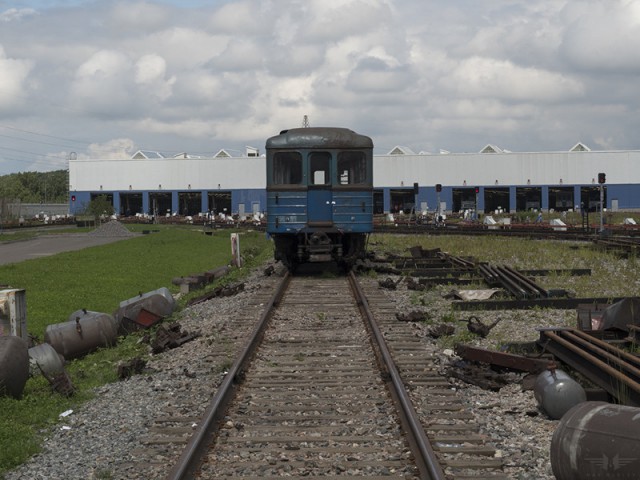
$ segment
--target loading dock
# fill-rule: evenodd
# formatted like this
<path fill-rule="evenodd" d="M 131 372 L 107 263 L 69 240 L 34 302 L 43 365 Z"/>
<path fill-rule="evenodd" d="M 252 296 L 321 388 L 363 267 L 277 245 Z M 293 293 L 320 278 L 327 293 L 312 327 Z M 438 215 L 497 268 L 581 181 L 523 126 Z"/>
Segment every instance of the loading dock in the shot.
<path fill-rule="evenodd" d="M 484 211 L 486 213 L 490 213 L 500 209 L 509 212 L 511 208 L 509 194 L 509 187 L 488 187 L 484 189 L 484 202 L 485 206 Z"/>
<path fill-rule="evenodd" d="M 477 201 L 476 195 L 475 188 L 452 188 L 452 194 L 453 200 L 452 209 L 453 211 L 462 212 L 466 210 L 473 211 L 477 210 L 476 200 Z"/>
<path fill-rule="evenodd" d="M 402 211 L 403 213 L 408 214 L 412 212 L 415 202 L 415 194 L 413 188 L 407 188 L 403 189 L 390 189 L 390 213 L 398 213 Z"/>
<path fill-rule="evenodd" d="M 600 210 L 600 186 L 588 186 L 586 187 L 581 187 L 580 192 L 580 202 L 581 208 L 586 209 L 590 212 L 595 212 Z M 606 187 L 602 187 L 604 188 L 604 198 L 603 196 L 604 205 L 606 205 L 606 197 L 607 191 Z"/>
<path fill-rule="evenodd" d="M 201 212 L 202 202 L 202 196 L 200 192 L 178 192 L 179 214 L 185 216 L 195 216 Z"/>
<path fill-rule="evenodd" d="M 574 190 L 573 186 L 567 187 L 549 187 L 549 208 L 558 211 L 567 211 L 575 207 Z"/>
<path fill-rule="evenodd" d="M 172 194 L 169 192 L 149 192 L 149 198 L 151 214 L 155 217 L 162 216 L 172 213 Z"/>
<path fill-rule="evenodd" d="M 214 192 L 208 192 L 208 205 L 209 211 L 211 211 L 215 214 L 222 213 L 227 214 L 231 214 L 232 210 L 232 197 L 230 191 L 218 191 Z"/>
<path fill-rule="evenodd" d="M 119 214 L 122 216 L 131 216 L 136 214 L 143 213 L 143 200 L 142 193 L 138 192 L 134 193 L 120 193 L 120 210 Z"/>
<path fill-rule="evenodd" d="M 542 187 L 516 187 L 516 211 L 525 211 L 540 210 L 542 203 Z"/>

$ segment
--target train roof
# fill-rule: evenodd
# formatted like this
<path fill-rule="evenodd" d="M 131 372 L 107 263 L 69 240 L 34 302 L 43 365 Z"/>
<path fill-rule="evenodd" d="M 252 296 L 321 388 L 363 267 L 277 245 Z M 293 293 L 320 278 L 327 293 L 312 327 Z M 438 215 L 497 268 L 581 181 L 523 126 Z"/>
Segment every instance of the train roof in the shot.
<path fill-rule="evenodd" d="M 266 140 L 266 149 L 289 148 L 373 148 L 373 142 L 371 138 L 367 136 L 359 134 L 347 128 L 327 127 L 311 127 L 307 128 L 296 128 L 282 131 L 279 135 L 273 136 Z"/>

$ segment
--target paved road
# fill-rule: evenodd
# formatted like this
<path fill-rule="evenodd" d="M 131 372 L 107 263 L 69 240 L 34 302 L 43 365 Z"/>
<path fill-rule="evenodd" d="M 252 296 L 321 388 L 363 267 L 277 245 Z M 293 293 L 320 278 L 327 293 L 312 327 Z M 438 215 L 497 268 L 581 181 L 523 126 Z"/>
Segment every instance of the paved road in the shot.
<path fill-rule="evenodd" d="M 31 259 L 41 258 L 63 252 L 78 250 L 89 247 L 102 245 L 128 239 L 133 237 L 114 237 L 90 236 L 86 234 L 75 234 L 68 234 L 44 235 L 28 240 L 4 243 L 0 243 L 0 265 L 18 262 Z"/>

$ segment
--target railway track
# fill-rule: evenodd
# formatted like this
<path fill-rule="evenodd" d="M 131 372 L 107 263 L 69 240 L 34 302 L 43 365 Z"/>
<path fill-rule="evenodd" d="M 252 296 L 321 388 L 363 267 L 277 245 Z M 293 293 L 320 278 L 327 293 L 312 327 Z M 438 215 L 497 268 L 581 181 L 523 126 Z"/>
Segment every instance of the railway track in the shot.
<path fill-rule="evenodd" d="M 362 290 L 367 297 L 370 309 L 377 322 L 394 359 L 423 427 L 444 471 L 447 478 L 499 479 L 506 478 L 501 470 L 503 463 L 501 458 L 497 458 L 496 450 L 482 432 L 473 415 L 468 412 L 448 379 L 439 373 L 439 364 L 435 361 L 438 351 L 435 343 L 429 343 L 418 337 L 411 323 L 399 322 L 396 318 L 396 308 L 385 296 L 381 295 L 376 280 L 366 279 L 362 281 Z"/>
<path fill-rule="evenodd" d="M 123 474 L 130 478 L 140 479 L 165 478 L 170 466 L 178 460 L 194 432 L 194 426 L 199 423 L 205 410 L 207 400 L 211 398 L 212 389 L 216 388 L 217 384 L 210 384 L 204 388 L 193 391 L 193 396 L 175 396 L 170 390 L 158 392 L 158 397 L 153 400 L 164 405 L 160 413 L 149 423 L 148 430 L 141 432 L 139 440 L 139 447 L 130 452 L 132 460 L 123 467 Z M 199 383 L 210 382 L 211 371 L 222 372 L 228 369 L 243 347 L 248 337 L 263 313 L 265 304 L 267 304 L 280 283 L 277 277 L 265 277 L 262 281 L 262 288 L 252 294 L 240 313 L 233 316 L 232 322 L 233 328 L 225 327 L 215 334 L 215 346 L 207 357 L 196 359 L 188 368 L 189 372 Z M 180 372 L 176 372 L 176 380 L 180 379 Z M 215 376 L 214 381 L 219 382 L 219 376 Z"/>
<path fill-rule="evenodd" d="M 500 471 L 502 464 L 475 425 L 446 380 L 438 374 L 431 351 L 403 326 L 390 321 L 393 309 L 369 284 L 367 294 L 376 300 L 372 310 L 355 278 L 343 278 L 295 277 L 284 295 L 275 295 L 271 303 L 279 305 L 274 314 L 264 311 L 260 322 L 266 328 L 255 327 L 255 338 L 244 349 L 207 410 L 203 421 L 168 478 L 264 478 L 286 476 L 324 477 L 359 475 L 374 478 L 505 478 Z M 392 348 L 372 342 L 370 332 L 389 339 Z M 371 319 L 382 317 L 382 329 L 375 324 L 369 328 L 362 319 L 361 312 Z M 401 367 L 390 361 L 392 355 Z M 253 352 L 262 337 L 260 348 Z"/>

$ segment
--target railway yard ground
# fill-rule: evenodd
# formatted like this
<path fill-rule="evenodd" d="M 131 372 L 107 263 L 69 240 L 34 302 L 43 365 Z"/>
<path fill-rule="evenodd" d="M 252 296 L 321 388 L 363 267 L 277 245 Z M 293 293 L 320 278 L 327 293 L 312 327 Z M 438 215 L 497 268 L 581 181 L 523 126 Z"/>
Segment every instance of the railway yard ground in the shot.
<path fill-rule="evenodd" d="M 550 459 L 551 438 L 560 421 L 551 419 L 538 406 L 531 389 L 523 389 L 526 373 L 501 372 L 499 388 L 483 388 L 461 380 L 454 366 L 460 359 L 456 352 L 457 343 L 499 351 L 512 344 L 529 345 L 540 337 L 539 328 L 577 326 L 577 308 L 528 308 L 467 310 L 455 308 L 456 292 L 487 287 L 478 278 L 466 285 L 452 281 L 425 282 L 426 288 L 412 288 L 413 269 L 399 269 L 398 258 L 409 258 L 411 247 L 445 252 L 458 258 L 524 270 L 548 270 L 547 274 L 535 278 L 548 291 L 565 291 L 569 298 L 616 298 L 637 296 L 640 286 L 637 257 L 601 248 L 590 242 L 491 237 L 373 234 L 368 248 L 392 267 L 385 271 L 360 268 L 357 276 L 371 302 L 391 315 L 432 358 L 434 370 L 449 383 L 465 414 L 470 414 L 487 452 L 487 464 L 501 466 L 488 470 L 500 478 L 553 480 Z M 186 306 L 170 319 L 184 332 L 197 332 L 193 339 L 175 348 L 153 354 L 150 347 L 142 357 L 144 366 L 138 374 L 97 387 L 92 399 L 73 406 L 72 411 L 52 424 L 39 426 L 43 449 L 22 465 L 1 474 L 5 480 L 32 479 L 164 479 L 185 446 L 189 432 L 193 432 L 215 388 L 222 383 L 234 359 L 285 270 L 269 261 L 247 271 L 242 288 L 230 296 L 218 296 Z M 285 447 L 279 455 L 263 454 L 270 476 L 291 476 L 296 451 Z M 330 474 L 338 476 L 363 474 L 343 458 Z M 484 325 L 494 325 L 485 337 L 473 333 L 468 325 L 472 316 Z M 237 431 L 243 427 L 229 418 L 223 422 L 223 430 Z M 319 284 L 338 275 L 332 271 L 312 277 Z M 434 328 L 448 325 L 446 335 L 434 335 Z M 413 400 L 419 403 L 420 388 L 412 390 Z M 383 330 L 391 332 L 394 327 L 390 322 Z M 441 440 L 440 449 L 449 447 Z M 369 460 L 384 464 L 381 458 Z M 310 465 L 308 475 L 314 474 Z"/>

